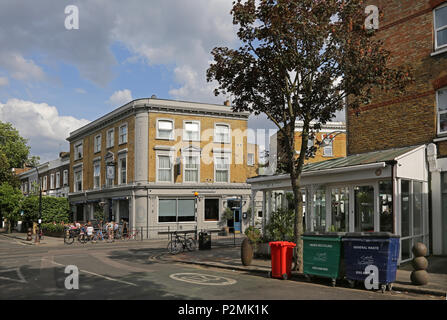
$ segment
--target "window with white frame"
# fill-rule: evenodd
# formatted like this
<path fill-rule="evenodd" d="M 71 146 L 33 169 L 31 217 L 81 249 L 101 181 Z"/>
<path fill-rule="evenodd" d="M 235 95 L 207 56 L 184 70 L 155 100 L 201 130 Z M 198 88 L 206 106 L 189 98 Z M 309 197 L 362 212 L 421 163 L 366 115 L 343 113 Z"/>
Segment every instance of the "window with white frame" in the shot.
<path fill-rule="evenodd" d="M 215 165 L 215 182 L 229 182 L 229 156 L 225 155 L 220 155 L 215 157 L 214 161 Z"/>
<path fill-rule="evenodd" d="M 174 139 L 174 124 L 173 120 L 163 119 L 158 119 L 157 122 L 157 129 L 156 138 L 159 139 L 165 139 L 170 140 Z"/>
<path fill-rule="evenodd" d="M 81 142 L 76 144 L 75 143 L 74 150 L 75 154 L 74 155 L 74 160 L 77 160 L 82 159 L 83 155 L 83 143 Z"/>
<path fill-rule="evenodd" d="M 68 170 L 64 170 L 63 173 L 63 184 L 64 186 L 68 185 Z"/>
<path fill-rule="evenodd" d="M 122 154 L 124 155 L 120 155 L 118 159 L 119 181 L 118 183 L 121 184 L 126 184 L 127 182 L 127 154 Z"/>
<path fill-rule="evenodd" d="M 78 192 L 82 191 L 82 176 L 83 176 L 82 172 L 82 168 L 81 168 L 74 171 L 74 192 Z"/>
<path fill-rule="evenodd" d="M 184 182 L 199 182 L 199 173 L 200 157 L 197 155 L 186 155 L 184 158 Z"/>
<path fill-rule="evenodd" d="M 98 161 L 94 162 L 94 176 L 93 174 L 94 180 L 94 186 L 93 184 L 94 189 L 100 188 L 100 174 L 101 170 L 100 167 L 100 163 L 101 162 Z"/>
<path fill-rule="evenodd" d="M 226 124 L 217 124 L 216 123 L 215 128 L 214 142 L 221 143 L 230 143 L 230 126 Z"/>
<path fill-rule="evenodd" d="M 447 47 L 447 4 L 446 4 L 434 10 L 434 14 L 435 42 L 435 49 L 437 50 L 442 48 Z"/>
<path fill-rule="evenodd" d="M 184 123 L 183 140 L 190 141 L 200 141 L 200 122 L 198 121 L 184 121 Z"/>
<path fill-rule="evenodd" d="M 44 176 L 43 181 L 43 188 L 41 189 L 46 190 L 47 190 L 47 176 Z"/>
<path fill-rule="evenodd" d="M 195 220 L 195 199 L 159 199 L 158 206 L 158 222 L 190 222 Z"/>
<path fill-rule="evenodd" d="M 127 124 L 126 124 L 119 127 L 119 144 L 122 144 L 127 143 Z"/>
<path fill-rule="evenodd" d="M 60 172 L 57 172 L 56 175 L 56 184 L 55 182 L 56 186 L 56 189 L 60 188 Z"/>
<path fill-rule="evenodd" d="M 447 86 L 446 88 L 440 89 L 437 92 L 437 99 L 438 119 L 438 133 L 447 133 Z"/>
<path fill-rule="evenodd" d="M 157 154 L 157 181 L 160 182 L 173 182 L 173 168 L 171 159 L 170 155 L 161 154 Z"/>
<path fill-rule="evenodd" d="M 247 156 L 247 165 L 252 166 L 254 166 L 255 160 L 254 153 L 248 153 Z"/>
<path fill-rule="evenodd" d="M 109 148 L 113 147 L 114 145 L 114 130 L 113 128 L 107 131 L 106 142 L 106 147 Z"/>
<path fill-rule="evenodd" d="M 96 137 L 95 135 L 94 142 L 94 153 L 100 152 L 101 150 L 101 135 L 97 135 Z"/>
<path fill-rule="evenodd" d="M 50 189 L 54 189 L 54 179 L 55 175 L 53 174 L 51 174 L 50 177 Z"/>
<path fill-rule="evenodd" d="M 333 143 L 332 136 L 324 135 L 323 136 L 324 141 L 323 150 L 323 156 L 333 156 Z"/>

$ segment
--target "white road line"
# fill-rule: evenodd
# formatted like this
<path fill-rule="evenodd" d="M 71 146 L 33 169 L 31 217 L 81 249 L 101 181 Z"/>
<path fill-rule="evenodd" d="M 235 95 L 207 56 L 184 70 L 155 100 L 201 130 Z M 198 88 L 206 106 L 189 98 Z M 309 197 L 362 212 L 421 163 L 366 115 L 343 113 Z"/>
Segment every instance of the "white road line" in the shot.
<path fill-rule="evenodd" d="M 106 279 L 107 280 L 108 280 L 125 284 L 138 287 L 138 285 L 128 282 L 116 279 L 106 276 L 95 273 L 85 270 L 80 269 L 80 271 L 85 273 L 89 274 Z M 59 266 L 65 267 L 65 265 L 59 263 L 46 259 L 47 260 L 52 263 Z"/>

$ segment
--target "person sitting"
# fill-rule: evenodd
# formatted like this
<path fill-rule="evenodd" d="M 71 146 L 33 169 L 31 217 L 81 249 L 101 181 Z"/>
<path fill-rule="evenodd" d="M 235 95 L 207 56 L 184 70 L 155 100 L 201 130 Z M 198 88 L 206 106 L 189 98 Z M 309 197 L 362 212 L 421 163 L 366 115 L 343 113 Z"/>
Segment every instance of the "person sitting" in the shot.
<path fill-rule="evenodd" d="M 86 229 L 87 235 L 87 237 L 91 240 L 93 240 L 93 231 L 94 229 L 90 221 L 89 223 L 88 221 Z"/>

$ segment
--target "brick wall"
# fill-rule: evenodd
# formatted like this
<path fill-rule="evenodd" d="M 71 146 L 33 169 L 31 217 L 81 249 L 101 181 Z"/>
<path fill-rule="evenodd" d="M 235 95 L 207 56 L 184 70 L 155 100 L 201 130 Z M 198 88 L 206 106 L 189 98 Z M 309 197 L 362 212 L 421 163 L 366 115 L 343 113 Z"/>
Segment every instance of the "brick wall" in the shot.
<path fill-rule="evenodd" d="M 361 107 L 358 114 L 349 109 L 347 118 L 348 136 L 348 154 L 353 154 L 432 142 L 437 133 L 436 96 L 436 87 L 443 83 L 443 79 L 447 74 L 447 53 L 431 56 L 434 49 L 433 12 L 432 6 L 435 2 L 427 0 L 372 0 L 367 3 L 378 6 L 382 14 L 377 37 L 384 41 L 384 47 L 392 53 L 391 66 L 410 64 L 414 70 L 415 83 L 409 86 L 406 93 L 402 95 L 395 93 L 376 92 L 375 98 L 370 105 Z M 443 150 L 442 155 L 447 155 Z"/>

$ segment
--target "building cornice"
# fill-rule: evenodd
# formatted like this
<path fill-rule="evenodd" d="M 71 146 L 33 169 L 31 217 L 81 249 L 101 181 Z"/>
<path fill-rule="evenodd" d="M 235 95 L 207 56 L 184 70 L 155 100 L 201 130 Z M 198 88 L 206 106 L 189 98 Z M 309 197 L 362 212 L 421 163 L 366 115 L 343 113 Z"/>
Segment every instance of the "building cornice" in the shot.
<path fill-rule="evenodd" d="M 134 100 L 99 118 L 84 126 L 70 133 L 70 136 L 66 139 L 70 142 L 81 138 L 106 127 L 131 115 L 135 115 L 142 112 L 155 113 L 167 113 L 183 115 L 186 114 L 197 116 L 211 117 L 210 116 L 248 121 L 249 112 L 233 112 L 231 108 L 223 105 L 207 104 L 203 103 L 147 98 Z"/>

